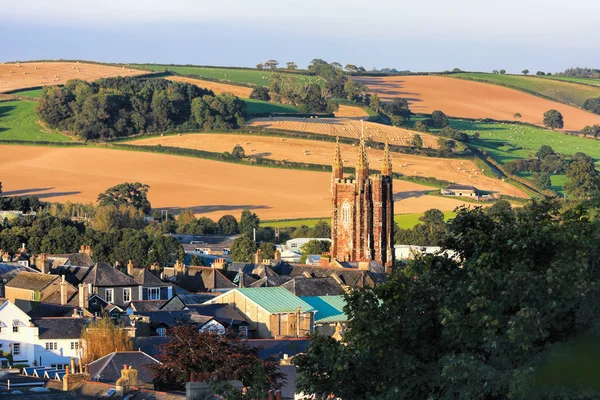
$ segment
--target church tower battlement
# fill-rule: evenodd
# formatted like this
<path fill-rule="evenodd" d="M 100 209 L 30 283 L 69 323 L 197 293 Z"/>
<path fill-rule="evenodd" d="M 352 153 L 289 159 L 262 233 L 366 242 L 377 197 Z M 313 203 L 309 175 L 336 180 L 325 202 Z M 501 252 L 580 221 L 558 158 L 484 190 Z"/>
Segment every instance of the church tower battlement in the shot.
<path fill-rule="evenodd" d="M 331 257 L 342 262 L 353 262 L 376 261 L 390 270 L 394 261 L 393 240 L 394 236 L 393 227 L 393 217 L 394 213 L 392 163 L 388 145 L 386 142 L 381 168 L 381 174 L 369 175 L 369 166 L 363 129 L 361 134 L 356 167 L 355 179 L 346 179 L 343 175 L 343 163 L 338 140 L 333 162 L 331 190 L 332 195 L 331 246 Z"/>

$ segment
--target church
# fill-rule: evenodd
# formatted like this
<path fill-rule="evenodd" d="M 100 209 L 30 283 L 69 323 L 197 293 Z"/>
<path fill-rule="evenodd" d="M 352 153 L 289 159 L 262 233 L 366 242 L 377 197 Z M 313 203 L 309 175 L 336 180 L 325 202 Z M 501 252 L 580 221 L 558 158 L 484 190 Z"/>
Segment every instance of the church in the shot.
<path fill-rule="evenodd" d="M 369 175 L 369 164 L 366 149 L 364 134 L 361 134 L 354 179 L 344 178 L 343 163 L 338 140 L 332 168 L 331 190 L 332 196 L 331 238 L 332 240 L 330 254 L 332 259 L 342 262 L 364 262 L 375 261 L 385 267 L 386 271 L 391 271 L 394 260 L 394 228 L 393 223 L 394 209 L 392 180 L 392 163 L 387 142 L 381 167 L 381 174 Z"/>

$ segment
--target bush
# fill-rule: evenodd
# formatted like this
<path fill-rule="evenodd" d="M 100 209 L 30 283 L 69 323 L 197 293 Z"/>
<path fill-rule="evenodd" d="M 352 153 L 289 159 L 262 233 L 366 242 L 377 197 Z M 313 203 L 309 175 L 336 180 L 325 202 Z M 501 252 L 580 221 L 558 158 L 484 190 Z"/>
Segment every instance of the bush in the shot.
<path fill-rule="evenodd" d="M 431 115 L 431 117 L 425 120 L 424 123 L 429 126 L 436 128 L 443 128 L 449 125 L 449 121 L 447 116 L 446 115 L 446 114 L 439 110 L 435 110 Z"/>
<path fill-rule="evenodd" d="M 428 127 L 425 123 L 421 121 L 417 121 L 414 125 L 414 129 L 420 132 L 429 132 L 429 128 Z"/>
<path fill-rule="evenodd" d="M 583 107 L 586 110 L 596 114 L 600 114 L 600 97 L 596 98 L 592 98 L 588 99 L 584 102 Z"/>
<path fill-rule="evenodd" d="M 265 101 L 270 101 L 269 89 L 267 87 L 259 86 L 253 89 L 250 95 L 250 98 L 253 99 Z"/>

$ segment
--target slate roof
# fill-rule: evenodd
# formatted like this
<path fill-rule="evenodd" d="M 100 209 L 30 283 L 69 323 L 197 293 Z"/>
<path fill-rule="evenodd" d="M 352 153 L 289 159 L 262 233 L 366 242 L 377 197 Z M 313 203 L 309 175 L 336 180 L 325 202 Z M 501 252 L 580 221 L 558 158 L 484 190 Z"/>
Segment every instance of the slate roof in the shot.
<path fill-rule="evenodd" d="M 308 312 L 313 310 L 311 306 L 284 288 L 278 287 L 266 287 L 264 288 L 242 288 L 236 289 L 237 291 L 270 313 L 281 313 L 296 312 L 298 307 L 300 307 L 301 312 Z"/>
<path fill-rule="evenodd" d="M 276 276 L 277 274 L 271 266 L 263 264 L 258 264 L 237 262 L 233 262 L 228 268 L 228 271 L 242 272 L 255 278 L 253 279 L 258 279 L 262 278 L 266 276 Z"/>
<path fill-rule="evenodd" d="M 300 297 L 313 296 L 331 296 L 343 294 L 344 290 L 340 284 L 332 277 L 323 277 L 311 278 L 297 277 L 281 285 L 284 288 L 288 290 L 292 293 Z"/>
<path fill-rule="evenodd" d="M 71 317 L 77 308 L 73 306 L 68 305 L 64 305 L 44 303 L 39 303 L 37 306 L 27 313 L 31 319 L 38 319 L 46 317 Z"/>
<path fill-rule="evenodd" d="M 93 267 L 94 263 L 91 257 L 86 253 L 72 253 L 68 254 L 53 254 L 47 255 L 48 259 L 65 259 L 69 261 L 72 266 L 89 267 Z"/>
<path fill-rule="evenodd" d="M 103 382 L 116 382 L 121 376 L 121 371 L 125 364 L 130 366 L 138 371 L 138 381 L 148 383 L 152 382 L 153 376 L 152 371 L 148 368 L 148 364 L 162 364 L 157 360 L 144 352 L 136 351 L 129 352 L 113 352 L 89 364 L 89 372 L 93 379 Z"/>
<path fill-rule="evenodd" d="M 217 296 L 217 294 L 211 293 L 190 293 L 180 294 L 176 294 L 185 305 L 200 304 L 204 303 L 212 299 Z"/>
<path fill-rule="evenodd" d="M 311 341 L 310 339 L 302 338 L 288 338 L 284 339 L 250 339 L 243 342 L 252 348 L 258 348 L 258 356 L 263 359 L 266 359 L 270 357 L 276 357 L 280 360 L 286 354 L 291 357 L 304 352 L 310 347 Z"/>
<path fill-rule="evenodd" d="M 8 287 L 31 290 L 34 291 L 38 291 L 42 290 L 51 284 L 60 280 L 59 276 L 47 274 L 42 274 L 38 272 L 28 272 L 22 271 L 16 276 L 4 285 Z"/>
<path fill-rule="evenodd" d="M 139 286 L 140 284 L 131 277 L 116 269 L 107 264 L 101 263 L 97 263 L 94 267 L 90 269 L 88 273 L 83 280 L 83 283 L 91 283 L 97 287 L 106 287 L 129 286 Z"/>
<path fill-rule="evenodd" d="M 152 336 L 148 337 L 136 337 L 132 339 L 132 346 L 133 348 L 149 355 L 156 358 L 159 353 L 160 346 L 169 342 L 173 338 L 166 336 Z"/>
<path fill-rule="evenodd" d="M 473 186 L 469 185 L 453 184 L 449 185 L 444 189 L 449 190 L 470 190 L 477 191 L 478 189 Z"/>
<path fill-rule="evenodd" d="M 342 322 L 347 321 L 347 316 L 342 309 L 346 306 L 346 302 L 344 296 L 310 296 L 308 297 L 302 297 L 302 299 L 313 307 L 317 311 L 315 315 L 315 323 L 321 323 Z"/>
<path fill-rule="evenodd" d="M 14 263 L 0 263 L 0 281 L 6 280 L 6 283 L 12 279 L 22 271 L 29 272 L 37 272 L 37 270 Z"/>
<path fill-rule="evenodd" d="M 78 291 L 71 285 L 67 285 L 67 305 L 75 306 L 79 306 Z M 59 305 L 61 304 L 60 291 L 60 287 L 54 293 L 47 297 L 42 299 L 42 302 L 46 303 L 50 303 Z"/>
<path fill-rule="evenodd" d="M 155 328 L 161 325 L 172 327 L 182 323 L 188 323 L 197 324 L 201 326 L 207 322 L 213 317 L 198 314 L 195 310 L 181 310 L 179 311 L 157 311 L 141 313 L 137 313 L 140 315 L 147 316 L 150 320 L 150 326 Z"/>
<path fill-rule="evenodd" d="M 131 307 L 137 312 L 148 312 L 159 311 L 163 305 L 167 304 L 167 300 L 139 300 L 135 301 L 131 301 L 128 306 Z"/>
<path fill-rule="evenodd" d="M 172 284 L 164 282 L 154 275 L 148 269 L 144 268 L 135 268 L 133 274 L 133 279 L 144 287 L 153 287 L 172 286 Z"/>
<path fill-rule="evenodd" d="M 293 267 L 290 276 L 301 276 L 305 273 L 312 277 L 329 277 L 335 274 L 345 285 L 356 288 L 374 287 L 375 285 L 386 281 L 387 277 L 385 274 L 362 270 L 355 268 L 323 267 L 319 267 L 302 265 L 297 265 Z"/>
<path fill-rule="evenodd" d="M 262 278 L 249 285 L 248 287 L 277 287 L 281 286 L 293 278 L 289 276 L 266 276 Z"/>
<path fill-rule="evenodd" d="M 79 339 L 82 331 L 86 325 L 86 320 L 82 318 L 43 318 L 41 319 L 33 320 L 34 325 L 39 328 L 39 339 Z"/>
<path fill-rule="evenodd" d="M 180 286 L 189 291 L 198 292 L 204 292 L 216 289 L 226 289 L 237 288 L 237 286 L 230 281 L 217 269 L 210 267 L 194 267 L 189 267 L 186 273 L 177 277 L 177 281 Z"/>
<path fill-rule="evenodd" d="M 192 305 L 188 307 L 199 314 L 205 316 L 209 316 L 226 326 L 239 325 L 245 323 L 246 321 L 242 313 L 236 309 L 232 304 L 207 304 L 203 305 Z"/>
<path fill-rule="evenodd" d="M 81 283 L 92 268 L 90 267 L 66 266 L 58 266 L 56 267 L 51 267 L 50 273 L 54 275 L 64 275 L 67 282 L 76 287 Z"/>
<path fill-rule="evenodd" d="M 110 398 L 106 395 L 109 389 L 116 389 L 114 383 L 110 384 L 102 382 L 90 381 L 83 381 L 74 385 L 70 391 L 63 391 L 62 382 L 56 381 L 48 381 L 45 387 L 53 390 L 53 393 L 46 393 L 39 395 L 35 395 L 34 399 L 40 397 L 40 400 L 93 400 Z M 185 400 L 185 393 L 181 394 L 177 393 L 168 393 L 145 389 L 135 390 L 129 393 L 136 399 L 151 400 Z M 19 396 L 15 396 L 17 399 Z"/>

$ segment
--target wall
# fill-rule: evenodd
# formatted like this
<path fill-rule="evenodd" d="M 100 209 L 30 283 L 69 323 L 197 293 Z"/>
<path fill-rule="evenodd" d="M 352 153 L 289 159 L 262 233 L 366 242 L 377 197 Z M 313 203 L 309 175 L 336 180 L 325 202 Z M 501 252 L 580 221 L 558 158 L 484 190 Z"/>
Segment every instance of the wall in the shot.
<path fill-rule="evenodd" d="M 2 347 L 2 351 L 9 351 L 10 343 L 21 343 L 21 348 L 20 355 L 13 355 L 14 362 L 25 361 L 29 363 L 33 362 L 35 355 L 34 351 L 35 339 L 37 335 L 37 328 L 29 326 L 29 317 L 11 302 L 7 301 L 0 307 L 0 320 L 7 326 L 2 326 L 0 330 L 0 343 Z M 22 323 L 17 333 L 13 333 L 12 328 L 13 320 L 18 320 Z"/>
<path fill-rule="evenodd" d="M 97 294 L 105 300 L 105 289 L 114 289 L 114 298 L 112 303 L 121 306 L 125 304 L 123 300 L 123 289 L 127 288 L 131 289 L 131 301 L 140 300 L 140 286 L 133 286 L 129 287 L 93 287 L 93 293 Z"/>

